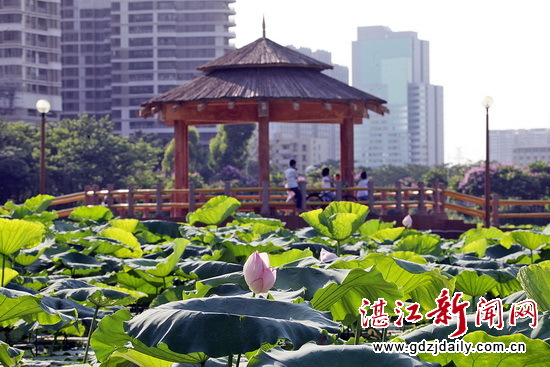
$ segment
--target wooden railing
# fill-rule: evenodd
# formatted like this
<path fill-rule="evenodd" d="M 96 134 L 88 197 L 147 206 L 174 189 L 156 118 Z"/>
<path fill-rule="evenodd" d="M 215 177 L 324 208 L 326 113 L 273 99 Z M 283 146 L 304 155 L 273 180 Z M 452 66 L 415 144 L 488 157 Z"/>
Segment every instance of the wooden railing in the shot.
<path fill-rule="evenodd" d="M 60 196 L 54 199 L 51 205 L 58 213 L 61 218 L 67 216 L 77 207 L 83 205 L 105 205 L 122 217 L 150 218 L 169 217 L 180 217 L 200 207 L 209 199 L 217 195 L 224 195 L 237 198 L 241 203 L 241 210 L 255 211 L 264 215 L 278 214 L 282 215 L 295 214 L 296 206 L 293 200 L 288 201 L 286 188 L 279 187 L 270 187 L 265 184 L 261 187 L 232 188 L 227 183 L 224 188 L 212 189 L 196 189 L 192 187 L 186 190 L 163 189 L 159 184 L 156 189 L 136 189 L 131 185 L 125 189 L 89 187 L 83 192 Z M 303 197 L 307 198 L 309 194 L 331 190 L 335 192 L 336 200 L 353 200 L 370 206 L 371 210 L 383 215 L 390 213 L 408 213 L 413 210 L 419 213 L 443 213 L 443 190 L 437 190 L 420 185 L 416 188 L 404 187 L 376 187 L 371 184 L 368 189 L 371 194 L 368 201 L 359 202 L 355 197 L 356 191 L 365 189 L 356 187 L 343 187 L 339 185 L 331 189 L 307 188 L 302 183 L 301 188 Z M 300 210 L 307 210 L 328 205 L 328 201 L 316 201 L 311 200 L 305 200 Z"/>
<path fill-rule="evenodd" d="M 490 216 L 492 225 L 498 227 L 502 218 L 550 218 L 550 200 L 500 200 L 498 194 L 492 194 L 490 200 Z M 450 210 L 482 219 L 485 215 L 485 199 L 448 190 L 444 190 L 445 203 L 444 206 L 446 210 Z M 511 206 L 531 206 L 530 212 L 504 212 L 502 208 Z"/>
<path fill-rule="evenodd" d="M 279 187 L 270 187 L 266 184 L 260 187 L 247 187 L 233 188 L 227 183 L 224 188 L 210 189 L 196 189 L 192 186 L 186 190 L 164 189 L 160 184 L 154 189 L 136 189 L 131 185 L 125 189 L 87 187 L 84 192 L 60 196 L 54 199 L 52 206 L 60 217 L 66 217 L 77 207 L 83 205 L 105 205 L 120 217 L 144 218 L 181 217 L 187 213 L 201 207 L 206 201 L 217 195 L 224 195 L 237 198 L 241 203 L 241 210 L 252 211 L 265 215 L 286 215 L 297 214 L 294 201 L 287 201 L 286 189 Z M 359 202 L 369 206 L 371 211 L 379 215 L 386 215 L 390 214 L 405 215 L 409 213 L 432 215 L 453 211 L 480 218 L 485 216 L 485 199 L 446 190 L 441 184 L 434 187 L 425 187 L 421 182 L 415 187 L 402 187 L 399 183 L 394 187 L 377 187 L 371 182 L 368 189 L 370 193 L 368 201 Z M 499 200 L 498 196 L 493 195 L 491 202 L 492 225 L 499 226 L 501 218 L 550 218 L 550 200 Z M 338 201 L 344 198 L 353 200 L 358 187 L 342 187 L 338 185 L 333 190 Z M 534 209 L 528 213 L 507 213 L 501 211 L 502 207 L 531 205 Z M 301 210 L 307 210 L 328 205 L 327 201 L 304 200 Z M 307 188 L 302 184 L 301 188 L 304 199 L 313 192 L 325 191 L 330 189 Z"/>

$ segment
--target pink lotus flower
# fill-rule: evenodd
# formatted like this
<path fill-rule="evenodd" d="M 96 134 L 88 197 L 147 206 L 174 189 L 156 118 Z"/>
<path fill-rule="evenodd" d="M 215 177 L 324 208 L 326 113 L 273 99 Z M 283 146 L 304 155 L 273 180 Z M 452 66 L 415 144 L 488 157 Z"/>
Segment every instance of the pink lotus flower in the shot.
<path fill-rule="evenodd" d="M 410 228 L 412 226 L 413 222 L 412 217 L 409 215 L 408 215 L 403 219 L 402 223 L 406 228 Z"/>
<path fill-rule="evenodd" d="M 320 254 L 320 260 L 323 262 L 329 261 L 333 260 L 338 259 L 338 256 L 335 254 L 322 248 Z"/>
<path fill-rule="evenodd" d="M 245 280 L 251 291 L 256 294 L 267 293 L 271 289 L 275 282 L 276 278 L 276 269 L 269 267 L 269 259 L 267 253 L 260 253 L 257 251 L 250 255 L 244 265 L 243 270 Z"/>

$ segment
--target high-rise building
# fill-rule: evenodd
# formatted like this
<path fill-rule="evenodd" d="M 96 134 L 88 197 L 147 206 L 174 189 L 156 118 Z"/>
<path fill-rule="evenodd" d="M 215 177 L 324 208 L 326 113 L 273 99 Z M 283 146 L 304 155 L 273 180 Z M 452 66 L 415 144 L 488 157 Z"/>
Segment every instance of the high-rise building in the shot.
<path fill-rule="evenodd" d="M 537 161 L 541 161 L 550 163 L 550 129 L 544 129 L 522 129 L 516 130 L 512 129 L 506 130 L 490 130 L 489 138 L 490 160 L 506 164 L 511 164 L 519 166 L 526 166 L 530 163 Z"/>
<path fill-rule="evenodd" d="M 283 168 L 286 168 L 290 159 L 295 158 L 298 162 L 298 168 L 311 166 L 320 164 L 328 160 L 334 160 L 338 161 L 340 158 L 340 149 L 339 126 L 336 124 L 316 123 L 272 123 L 270 127 L 270 139 L 274 143 L 271 149 L 271 159 L 273 164 Z M 349 84 L 348 68 L 340 65 L 333 65 L 332 60 L 331 53 L 323 50 L 318 50 L 314 51 L 305 47 L 298 48 L 291 46 L 285 46 L 308 56 L 333 66 L 333 69 L 324 70 L 323 73 L 346 84 Z M 300 151 L 293 151 L 292 149 L 282 148 L 282 145 L 292 148 L 300 146 Z M 322 152 L 314 151 L 318 145 L 322 146 Z M 293 158 L 292 154 L 296 154 Z"/>
<path fill-rule="evenodd" d="M 100 118 L 111 113 L 111 90 L 111 0 L 61 0 L 62 38 L 61 46 L 62 54 L 62 90 L 63 110 L 60 117 L 76 119 L 83 113 Z"/>
<path fill-rule="evenodd" d="M 51 105 L 50 115 L 55 118 L 61 110 L 61 77 L 60 42 L 61 38 L 59 0 L 2 0 L 0 4 L 0 118 L 10 121 L 20 120 L 30 122 L 39 121 L 39 115 L 36 110 L 36 102 L 41 99 L 47 99 Z"/>
<path fill-rule="evenodd" d="M 157 122 L 152 119 L 145 120 L 137 115 L 140 103 L 154 96 L 186 82 L 201 74 L 195 68 L 222 55 L 227 51 L 234 48 L 229 41 L 235 37 L 229 29 L 235 25 L 233 20 L 234 10 L 229 6 L 236 0 L 175 0 L 171 1 L 149 0 L 121 0 L 111 2 L 112 100 L 112 118 L 122 135 L 127 135 L 136 130 L 146 130 L 152 132 L 172 132 L 171 128 L 166 128 L 162 122 Z"/>
<path fill-rule="evenodd" d="M 373 114 L 360 125 L 355 125 L 355 153 L 356 165 L 371 167 L 378 167 L 384 165 L 404 165 L 409 164 L 432 165 L 443 164 L 443 87 L 430 85 L 429 72 L 429 43 L 423 40 L 419 40 L 415 32 L 393 32 L 388 27 L 378 26 L 358 27 L 358 38 L 352 45 L 352 85 L 357 88 L 386 100 L 390 113 L 383 116 Z"/>
<path fill-rule="evenodd" d="M 235 37 L 230 28 L 234 26 L 234 11 L 231 6 L 236 0 L 118 0 L 0 0 L 0 117 L 9 120 L 31 120 L 39 118 L 35 108 L 36 101 L 43 98 L 49 100 L 52 106 L 51 117 L 76 118 L 83 113 L 100 117 L 109 115 L 115 124 L 115 132 L 126 135 L 136 130 L 172 134 L 171 128 L 151 119 L 145 120 L 137 115 L 140 103 L 167 90 L 189 81 L 200 74 L 196 68 L 234 48 L 231 41 Z M 209 129 L 215 133 L 215 126 Z"/>

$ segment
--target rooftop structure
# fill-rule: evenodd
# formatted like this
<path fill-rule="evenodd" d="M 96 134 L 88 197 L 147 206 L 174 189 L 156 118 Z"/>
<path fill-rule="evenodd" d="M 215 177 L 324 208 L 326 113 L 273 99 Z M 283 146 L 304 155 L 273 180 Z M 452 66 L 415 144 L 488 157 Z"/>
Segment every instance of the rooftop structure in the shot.
<path fill-rule="evenodd" d="M 383 106 L 386 101 L 320 73 L 331 66 L 301 54 L 263 37 L 239 49 L 231 51 L 219 58 L 205 64 L 199 68 L 205 74 L 187 83 L 172 89 L 143 103 L 141 114 L 146 117 L 159 114 L 167 125 L 174 126 L 176 142 L 175 170 L 176 174 L 176 188 L 185 188 L 188 184 L 187 170 L 188 164 L 188 152 L 187 133 L 189 125 L 237 123 L 258 123 L 258 144 L 259 182 L 269 182 L 269 121 L 286 122 L 338 123 L 340 127 L 342 178 L 353 183 L 353 127 L 369 116 L 369 110 L 383 115 L 388 110 Z"/>

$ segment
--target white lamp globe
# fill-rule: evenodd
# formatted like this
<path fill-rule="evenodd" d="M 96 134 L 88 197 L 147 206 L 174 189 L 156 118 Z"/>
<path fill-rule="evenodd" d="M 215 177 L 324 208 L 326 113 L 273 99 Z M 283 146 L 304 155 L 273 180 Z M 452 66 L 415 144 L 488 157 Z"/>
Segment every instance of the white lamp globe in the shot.
<path fill-rule="evenodd" d="M 44 114 L 49 112 L 51 107 L 50 103 L 46 100 L 44 99 L 40 99 L 42 100 L 38 100 L 36 104 L 36 109 L 39 113 Z"/>

